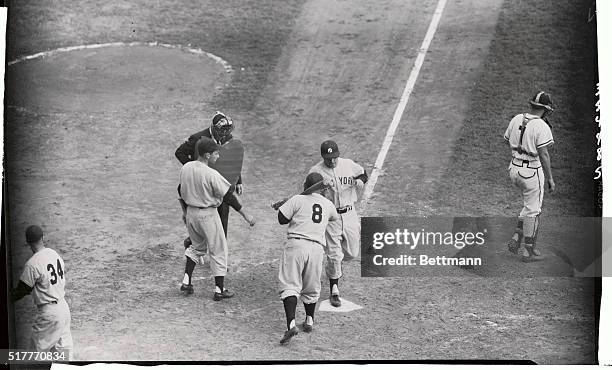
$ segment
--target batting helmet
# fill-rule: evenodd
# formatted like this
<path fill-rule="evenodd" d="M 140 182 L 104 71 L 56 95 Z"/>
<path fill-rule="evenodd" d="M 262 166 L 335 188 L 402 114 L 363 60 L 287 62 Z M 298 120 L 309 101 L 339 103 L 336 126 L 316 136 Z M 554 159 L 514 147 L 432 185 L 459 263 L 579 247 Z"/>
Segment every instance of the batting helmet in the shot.
<path fill-rule="evenodd" d="M 552 105 L 552 101 L 550 96 L 547 92 L 540 91 L 534 96 L 530 102 L 533 108 L 534 107 L 540 108 L 544 108 L 549 111 L 553 111 Z"/>
<path fill-rule="evenodd" d="M 304 190 L 319 182 L 323 181 L 323 177 L 320 173 L 314 172 L 307 175 L 304 185 Z"/>
<path fill-rule="evenodd" d="M 322 157 L 327 159 L 328 158 L 335 158 L 340 156 L 338 146 L 335 142 L 331 140 L 327 140 L 322 143 L 320 148 L 321 154 Z"/>

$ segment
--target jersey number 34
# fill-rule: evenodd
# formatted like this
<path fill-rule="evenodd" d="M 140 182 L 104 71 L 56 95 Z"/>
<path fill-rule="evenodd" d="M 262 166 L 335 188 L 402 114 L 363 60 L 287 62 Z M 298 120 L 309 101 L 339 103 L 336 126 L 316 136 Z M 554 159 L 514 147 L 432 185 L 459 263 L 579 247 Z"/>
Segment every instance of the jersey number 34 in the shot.
<path fill-rule="evenodd" d="M 64 277 L 64 275 L 63 271 L 62 266 L 59 259 L 57 261 L 57 273 L 53 264 L 48 264 L 46 269 L 50 272 L 51 276 L 50 282 L 53 286 L 57 283 L 58 279 L 58 274 L 61 279 L 65 278 Z"/>

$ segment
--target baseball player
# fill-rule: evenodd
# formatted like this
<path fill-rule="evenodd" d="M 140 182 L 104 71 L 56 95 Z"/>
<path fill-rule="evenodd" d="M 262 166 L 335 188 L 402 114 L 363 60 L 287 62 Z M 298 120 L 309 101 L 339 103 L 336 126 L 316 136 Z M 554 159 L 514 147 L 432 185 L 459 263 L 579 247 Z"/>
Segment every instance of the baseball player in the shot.
<path fill-rule="evenodd" d="M 287 241 L 284 248 L 279 269 L 280 297 L 283 301 L 287 324 L 287 330 L 280 341 L 281 345 L 288 343 L 298 332 L 295 322 L 295 314 L 297 303 L 297 298 L 301 297 L 306 313 L 306 318 L 303 324 L 303 330 L 310 333 L 313 329 L 315 308 L 320 295 L 321 285 L 321 276 L 325 242 L 325 232 L 329 222 L 339 219 L 335 206 L 323 194 L 327 188 L 322 187 L 310 194 L 304 195 L 299 194 L 288 199 L 278 210 L 278 220 L 281 225 L 289 224 L 287 232 Z M 312 173 L 307 176 L 304 186 L 305 190 L 316 184 L 325 182 L 319 173 Z"/>
<path fill-rule="evenodd" d="M 212 139 L 219 145 L 223 146 L 233 139 L 232 131 L 234 130 L 234 124 L 231 118 L 223 113 L 217 111 L 213 117 L 211 126 L 190 136 L 188 139 L 177 148 L 175 155 L 182 165 L 198 158 L 197 151 L 197 142 L 204 137 Z M 223 201 L 217 210 L 220 216 L 225 236 L 227 239 L 227 234 L 229 211 L 229 204 Z M 239 174 L 235 183 L 234 182 L 236 194 L 242 195 L 243 191 L 242 178 Z M 184 241 L 184 247 L 187 248 L 191 245 L 191 241 L 188 236 Z"/>
<path fill-rule="evenodd" d="M 360 233 L 361 229 L 360 220 L 355 208 L 355 203 L 357 199 L 357 190 L 361 191 L 368 179 L 367 173 L 362 166 L 349 159 L 340 158 L 337 144 L 330 139 L 322 143 L 320 149 L 323 160 L 311 168 L 309 172 L 321 174 L 325 180 L 331 182 L 330 196 L 340 216 L 336 221 L 330 222 L 326 234 L 326 246 L 325 250 L 327 257 L 326 273 L 330 283 L 330 303 L 335 307 L 341 306 L 340 294 L 338 285 L 339 279 L 342 275 L 341 265 L 343 258 L 350 259 L 359 257 L 360 247 Z"/>
<path fill-rule="evenodd" d="M 237 210 L 252 227 L 255 223 L 253 217 L 246 213 L 244 209 L 234 195 L 234 187 L 214 169 L 209 167 L 218 159 L 219 145 L 212 139 L 204 138 L 197 143 L 198 156 L 197 160 L 186 163 L 181 169 L 179 179 L 179 189 L 180 200 L 183 211 L 183 220 L 187 228 L 192 244 L 185 249 L 186 263 L 184 278 L 180 290 L 189 294 L 193 294 L 192 275 L 196 264 L 203 263 L 202 257 L 208 253 L 210 257 L 210 266 L 215 282 L 214 300 L 219 301 L 226 298 L 230 298 L 235 294 L 224 288 L 224 277 L 227 272 L 228 249 L 219 214 L 216 209 L 224 201 Z"/>
<path fill-rule="evenodd" d="M 550 191 L 554 193 L 555 185 L 552 173 L 548 149 L 554 142 L 551 129 L 545 116 L 553 111 L 551 98 L 546 92 L 538 92 L 530 102 L 530 109 L 528 113 L 518 114 L 510 122 L 504 137 L 511 147 L 512 157 L 509 167 L 509 175 L 512 183 L 522 191 L 523 207 L 519 214 L 517 226 L 512 238 L 508 243 L 508 248 L 512 253 L 521 255 L 524 262 L 530 262 L 540 260 L 541 253 L 536 247 L 536 239 L 544 192 L 544 183 L 546 182 Z M 524 236 L 524 248 L 520 245 Z"/>
<path fill-rule="evenodd" d="M 12 300 L 17 301 L 30 293 L 37 307 L 37 314 L 33 325 L 30 346 L 30 351 L 43 352 L 50 352 L 54 351 L 63 353 L 65 360 L 72 360 L 73 342 L 70 329 L 71 317 L 68 305 L 64 298 L 65 292 L 66 271 L 64 261 L 55 250 L 45 247 L 43 239 L 43 231 L 38 225 L 31 225 L 25 230 L 26 242 L 34 254 L 26 263 L 18 284 L 12 292 Z"/>

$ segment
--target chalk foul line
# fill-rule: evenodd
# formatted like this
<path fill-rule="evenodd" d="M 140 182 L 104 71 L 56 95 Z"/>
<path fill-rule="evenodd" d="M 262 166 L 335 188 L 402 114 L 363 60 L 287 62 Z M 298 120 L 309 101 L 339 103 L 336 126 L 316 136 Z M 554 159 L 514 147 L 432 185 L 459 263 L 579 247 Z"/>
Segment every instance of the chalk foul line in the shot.
<path fill-rule="evenodd" d="M 418 53 L 412 69 L 390 125 L 387 131 L 380 151 L 378 155 L 369 179 L 366 184 L 362 197 L 362 209 L 364 209 L 372 195 L 377 181 L 383 167 L 384 162 L 398 126 L 415 85 L 426 55 L 439 23 L 446 4 L 447 0 L 439 0 L 426 34 Z"/>

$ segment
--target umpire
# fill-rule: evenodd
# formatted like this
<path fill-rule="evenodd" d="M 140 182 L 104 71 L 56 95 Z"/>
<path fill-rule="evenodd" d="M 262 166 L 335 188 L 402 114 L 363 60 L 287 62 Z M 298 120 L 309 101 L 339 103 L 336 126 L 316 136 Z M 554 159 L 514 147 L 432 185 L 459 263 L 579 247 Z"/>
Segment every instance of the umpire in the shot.
<path fill-rule="evenodd" d="M 197 159 L 198 157 L 196 145 L 201 138 L 206 137 L 214 140 L 217 145 L 221 146 L 229 142 L 233 137 L 232 133 L 235 127 L 231 118 L 218 110 L 213 117 L 211 126 L 204 130 L 198 132 L 192 135 L 178 147 L 175 153 L 176 158 L 183 164 Z M 217 209 L 220 217 L 225 237 L 227 238 L 228 221 L 230 205 L 224 200 Z M 235 192 L 240 195 L 243 194 L 242 179 L 240 174 L 235 185 Z M 189 236 L 184 242 L 185 249 L 188 248 L 191 243 Z"/>

